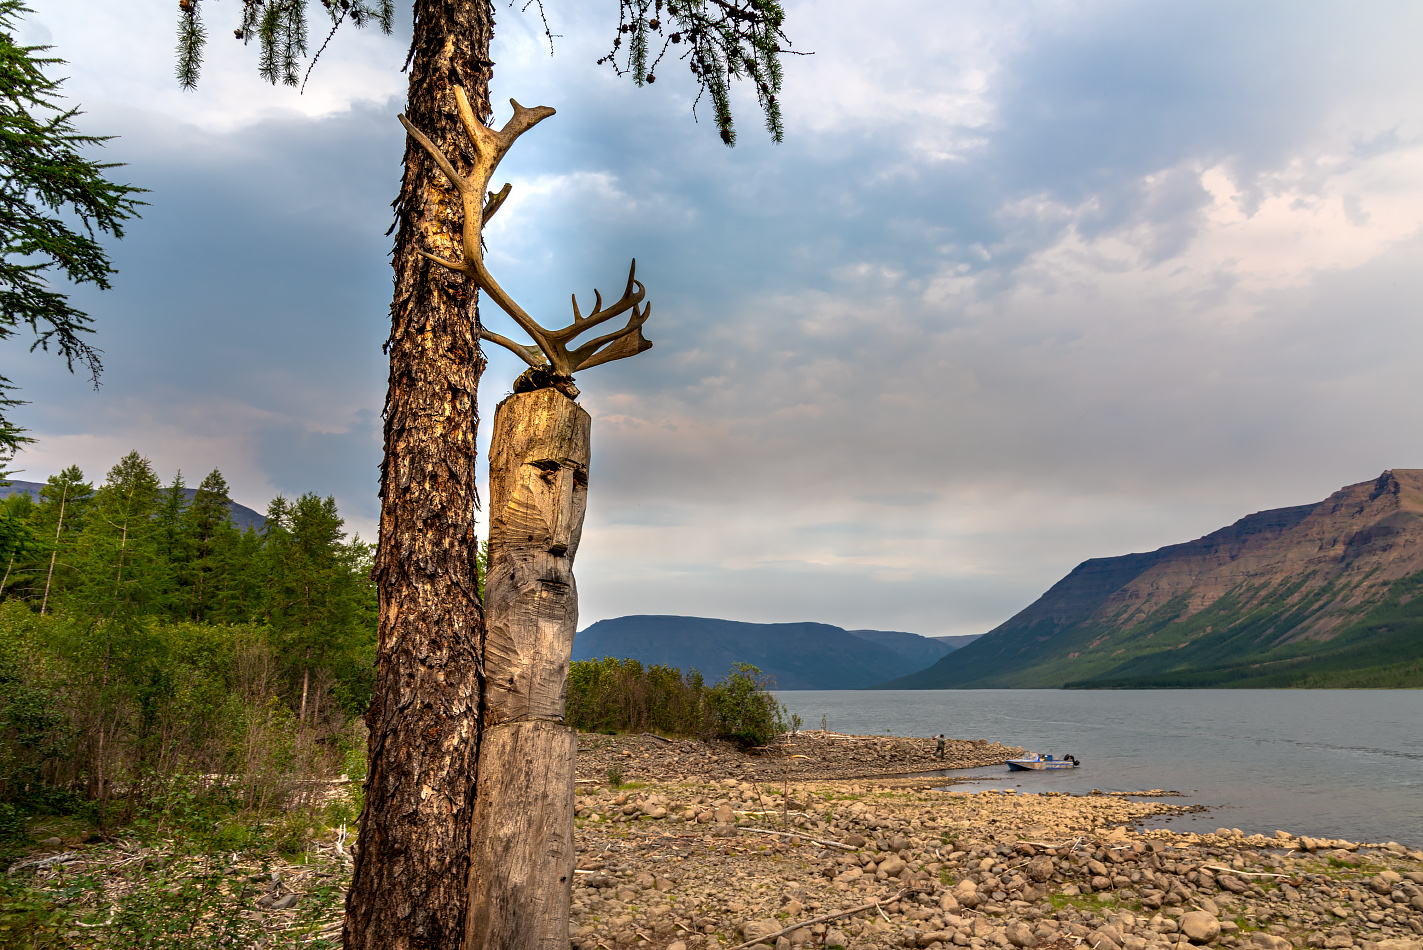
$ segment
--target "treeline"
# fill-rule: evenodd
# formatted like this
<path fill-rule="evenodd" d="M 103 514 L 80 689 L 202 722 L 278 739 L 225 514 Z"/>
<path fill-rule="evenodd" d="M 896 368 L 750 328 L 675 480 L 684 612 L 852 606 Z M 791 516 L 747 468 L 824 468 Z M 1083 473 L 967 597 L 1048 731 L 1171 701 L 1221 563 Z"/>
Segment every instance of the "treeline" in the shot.
<path fill-rule="evenodd" d="M 709 687 L 700 673 L 658 665 L 645 666 L 635 659 L 609 659 L 576 661 L 570 667 L 566 708 L 567 723 L 585 732 L 657 732 L 670 735 L 729 740 L 745 746 L 761 746 L 778 735 L 799 727 L 798 717 L 791 716 L 769 691 L 772 682 L 751 664 L 738 664 L 724 677 Z"/>
<path fill-rule="evenodd" d="M 333 498 L 309 494 L 270 502 L 263 526 L 239 530 L 233 522 L 226 482 L 219 471 L 209 474 L 190 498 L 180 474 L 164 486 L 149 461 L 134 452 L 120 460 L 96 489 L 76 466 L 48 479 L 37 498 L 18 492 L 0 502 L 0 787 L 0 826 L 21 820 L 27 811 L 88 807 L 99 824 L 125 820 L 143 800 L 195 775 L 211 776 L 236 803 L 257 808 L 284 795 L 280 785 L 364 765 L 354 718 L 366 709 L 373 689 L 377 602 L 369 574 L 371 547 L 348 537 Z"/>

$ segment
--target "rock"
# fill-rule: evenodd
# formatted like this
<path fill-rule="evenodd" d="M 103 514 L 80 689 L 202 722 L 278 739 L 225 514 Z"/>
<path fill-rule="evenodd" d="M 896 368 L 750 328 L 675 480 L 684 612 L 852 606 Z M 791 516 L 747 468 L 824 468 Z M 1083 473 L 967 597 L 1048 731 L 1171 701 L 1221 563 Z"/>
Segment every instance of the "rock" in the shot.
<path fill-rule="evenodd" d="M 685 942 L 679 941 L 675 941 L 667 946 L 666 950 L 687 950 L 687 946 Z"/>
<path fill-rule="evenodd" d="M 50 837 L 40 841 L 40 846 L 46 849 L 55 850 L 63 847 L 63 843 L 61 839 L 57 837 Z"/>
<path fill-rule="evenodd" d="M 879 870 L 883 871 L 890 877 L 898 877 L 906 866 L 905 862 L 896 855 L 892 854 L 879 865 Z"/>
<path fill-rule="evenodd" d="M 1199 901 L 1199 909 L 1207 913 L 1213 917 L 1218 917 L 1220 914 L 1220 909 L 1214 901 L 1208 898 Z"/>
<path fill-rule="evenodd" d="M 286 910 L 295 907 L 301 898 L 296 893 L 290 893 L 272 902 L 270 906 L 272 910 Z"/>
<path fill-rule="evenodd" d="M 867 839 L 862 835 L 858 834 L 854 834 L 845 839 L 844 843 L 852 847 L 858 848 L 863 847 L 867 844 Z"/>
<path fill-rule="evenodd" d="M 1037 945 L 1037 938 L 1029 928 L 1022 921 L 1015 921 L 1006 928 L 1006 936 L 1008 940 L 1014 947 L 1023 948 L 1031 948 Z"/>
<path fill-rule="evenodd" d="M 864 876 L 864 872 L 858 867 L 851 867 L 834 878 L 837 882 L 850 883 L 857 881 Z"/>
<path fill-rule="evenodd" d="M 1054 872 L 1054 864 L 1051 857 L 1042 855 L 1029 862 L 1025 869 L 1027 875 L 1030 880 L 1039 883 L 1047 882 L 1052 876 Z"/>
<path fill-rule="evenodd" d="M 1327 950 L 1345 950 L 1353 946 L 1353 938 L 1346 934 L 1330 934 L 1325 937 L 1324 946 Z"/>
<path fill-rule="evenodd" d="M 1232 892 L 1236 894 L 1241 894 L 1245 892 L 1249 889 L 1249 885 L 1242 879 L 1232 874 L 1221 873 L 1217 875 L 1217 880 L 1221 888 Z"/>
<path fill-rule="evenodd" d="M 716 807 L 713 813 L 713 820 L 719 824 L 732 824 L 735 820 L 735 812 L 729 804 L 724 804 Z"/>
<path fill-rule="evenodd" d="M 848 944 L 848 939 L 842 930 L 835 929 L 826 930 L 825 937 L 825 946 L 830 947 L 846 947 Z"/>
<path fill-rule="evenodd" d="M 1121 950 L 1120 944 L 1101 928 L 1090 933 L 1086 939 L 1086 944 L 1090 946 L 1095 950 Z"/>
<path fill-rule="evenodd" d="M 774 920 L 749 920 L 741 922 L 737 930 L 745 941 L 759 940 L 782 929 L 782 925 Z"/>
<path fill-rule="evenodd" d="M 1220 935 L 1221 930 L 1219 921 L 1213 915 L 1200 911 L 1193 911 L 1182 915 L 1179 922 L 1181 931 L 1192 943 L 1203 944 L 1213 941 Z"/>
<path fill-rule="evenodd" d="M 1261 931 L 1251 934 L 1251 945 L 1260 950 L 1291 950 L 1291 946 L 1288 940 L 1279 936 Z"/>

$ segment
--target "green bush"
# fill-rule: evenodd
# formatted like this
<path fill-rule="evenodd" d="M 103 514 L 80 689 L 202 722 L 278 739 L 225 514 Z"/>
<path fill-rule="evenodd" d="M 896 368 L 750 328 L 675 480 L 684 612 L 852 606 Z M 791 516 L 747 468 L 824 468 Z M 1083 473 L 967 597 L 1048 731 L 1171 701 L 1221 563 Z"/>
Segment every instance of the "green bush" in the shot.
<path fill-rule="evenodd" d="M 723 678 L 709 688 L 700 673 L 658 665 L 646 666 L 634 659 L 607 658 L 574 662 L 570 667 L 565 720 L 585 733 L 647 732 L 733 741 L 744 746 L 761 746 L 789 728 L 786 711 L 770 692 L 771 680 L 750 664 L 738 664 Z"/>

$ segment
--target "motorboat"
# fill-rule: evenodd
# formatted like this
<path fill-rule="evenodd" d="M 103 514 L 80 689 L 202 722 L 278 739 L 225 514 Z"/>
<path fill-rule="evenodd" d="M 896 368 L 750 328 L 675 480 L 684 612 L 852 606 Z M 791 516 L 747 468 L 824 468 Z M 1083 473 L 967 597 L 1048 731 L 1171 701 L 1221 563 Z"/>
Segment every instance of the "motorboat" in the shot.
<path fill-rule="evenodd" d="M 1039 771 L 1077 768 L 1081 764 L 1071 753 L 1056 759 L 1052 754 L 1040 755 L 1036 753 L 1029 753 L 1021 758 L 1006 760 L 1010 770 L 1024 770 Z"/>

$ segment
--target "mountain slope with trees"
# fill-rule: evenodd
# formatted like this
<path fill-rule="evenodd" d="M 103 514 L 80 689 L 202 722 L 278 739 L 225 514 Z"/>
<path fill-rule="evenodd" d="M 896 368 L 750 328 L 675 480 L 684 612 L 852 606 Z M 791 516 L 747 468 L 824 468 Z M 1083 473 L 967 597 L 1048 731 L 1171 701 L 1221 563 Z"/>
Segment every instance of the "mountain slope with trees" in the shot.
<path fill-rule="evenodd" d="M 1120 687 L 1125 688 L 1234 686 L 1423 687 L 1423 557 L 1423 470 L 1392 470 L 1371 481 L 1348 486 L 1319 503 L 1257 513 L 1199 539 L 1150 552 L 1085 561 L 1031 605 L 972 644 L 918 673 L 883 683 L 882 688 Z"/>
<path fill-rule="evenodd" d="M 573 660 L 633 658 L 645 664 L 699 671 L 712 680 L 741 663 L 750 663 L 772 679 L 777 689 L 856 689 L 922 669 L 948 652 L 948 648 L 932 639 L 908 633 L 864 630 L 850 631 L 829 624 L 801 623 L 762 624 L 695 617 L 640 615 L 598 621 L 579 633 L 574 640 Z"/>

